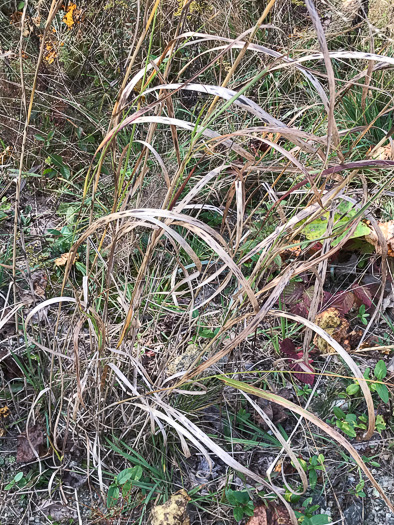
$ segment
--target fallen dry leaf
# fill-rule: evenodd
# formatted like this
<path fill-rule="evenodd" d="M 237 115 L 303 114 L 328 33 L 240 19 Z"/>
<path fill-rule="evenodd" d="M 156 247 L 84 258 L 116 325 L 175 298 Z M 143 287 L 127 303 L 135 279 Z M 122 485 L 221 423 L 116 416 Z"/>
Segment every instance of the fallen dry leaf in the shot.
<path fill-rule="evenodd" d="M 370 158 L 380 160 L 391 160 L 394 158 L 393 154 L 393 150 L 390 144 L 387 144 L 389 145 L 379 147 L 373 151 L 372 155 L 370 155 Z"/>
<path fill-rule="evenodd" d="M 77 7 L 75 3 L 71 2 L 68 5 L 65 16 L 63 18 L 63 22 L 67 25 L 68 29 L 71 29 L 74 24 L 78 22 L 81 14 L 81 12 Z"/>
<path fill-rule="evenodd" d="M 10 412 L 8 406 L 3 406 L 5 407 L 0 408 L 0 418 L 7 418 L 9 416 Z"/>
<path fill-rule="evenodd" d="M 17 452 L 17 456 L 16 461 L 19 463 L 24 463 L 36 460 L 36 455 L 33 450 L 35 450 L 40 457 L 44 451 L 44 433 L 40 425 L 37 424 L 29 428 L 29 441 L 26 434 L 27 433 L 20 434 L 18 437 Z M 32 445 L 34 449 L 32 450 Z"/>
<path fill-rule="evenodd" d="M 32 280 L 34 293 L 38 296 L 42 298 L 45 298 L 45 292 L 48 281 L 48 279 L 45 273 L 41 272 L 42 273 L 38 273 L 33 277 L 32 275 Z"/>
<path fill-rule="evenodd" d="M 254 509 L 254 513 L 252 517 L 248 520 L 247 525 L 268 525 L 266 508 L 263 506 L 259 506 Z"/>
<path fill-rule="evenodd" d="M 47 64 L 52 64 L 58 56 L 58 52 L 55 45 L 52 42 L 48 41 L 45 46 L 44 59 L 49 63 Z"/>
<path fill-rule="evenodd" d="M 287 510 L 284 506 L 274 505 L 270 505 L 268 515 L 269 519 L 266 521 L 271 525 L 291 525 L 292 523 L 291 519 Z"/>
<path fill-rule="evenodd" d="M 390 257 L 394 257 L 394 220 L 383 223 L 377 223 L 382 232 L 384 236 L 388 246 L 388 254 Z M 378 238 L 374 230 L 371 229 L 371 232 L 365 238 L 370 244 L 374 245 L 377 252 L 379 253 L 381 250 L 379 244 Z"/>
<path fill-rule="evenodd" d="M 149 525 L 190 525 L 190 520 L 187 511 L 187 505 L 190 499 L 186 491 L 183 489 L 172 495 L 168 501 L 164 504 L 153 508 L 150 517 Z"/>
<path fill-rule="evenodd" d="M 315 323 L 327 332 L 336 341 L 341 344 L 348 339 L 349 323 L 344 317 L 342 317 L 338 309 L 334 308 L 329 308 L 316 316 Z M 330 353 L 335 351 L 324 339 L 317 335 L 314 338 L 314 343 L 322 353 Z"/>
<path fill-rule="evenodd" d="M 288 415 L 284 409 L 280 406 L 267 400 L 260 398 L 256 396 L 251 396 L 252 398 L 262 410 L 271 421 L 275 424 L 281 423 L 287 419 Z M 254 421 L 258 424 L 265 430 L 269 430 L 269 427 L 265 420 L 256 412 L 253 415 Z M 283 389 L 277 394 L 282 396 L 282 392 L 286 389 Z"/>
<path fill-rule="evenodd" d="M 60 257 L 55 260 L 55 265 L 58 266 L 65 266 L 71 256 L 71 252 L 69 252 L 62 254 Z M 78 253 L 77 256 L 74 258 L 73 263 L 78 259 Z"/>

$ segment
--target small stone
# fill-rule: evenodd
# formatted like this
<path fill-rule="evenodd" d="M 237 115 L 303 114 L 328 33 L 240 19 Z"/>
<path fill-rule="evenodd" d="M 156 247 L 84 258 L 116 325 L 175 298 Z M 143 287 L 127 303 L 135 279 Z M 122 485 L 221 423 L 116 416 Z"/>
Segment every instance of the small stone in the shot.
<path fill-rule="evenodd" d="M 344 511 L 345 524 L 348 525 L 353 525 L 358 523 L 362 523 L 362 504 L 357 502 L 352 504 L 349 508 Z"/>

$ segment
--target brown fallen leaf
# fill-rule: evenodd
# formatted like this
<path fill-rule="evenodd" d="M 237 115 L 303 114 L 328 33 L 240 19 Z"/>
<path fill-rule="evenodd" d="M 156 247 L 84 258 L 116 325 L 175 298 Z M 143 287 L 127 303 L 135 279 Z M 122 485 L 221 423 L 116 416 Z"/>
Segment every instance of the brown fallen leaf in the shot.
<path fill-rule="evenodd" d="M 45 294 L 46 288 L 48 281 L 47 275 L 43 272 L 39 272 L 33 277 L 32 275 L 33 288 L 34 292 L 38 297 L 45 298 Z"/>
<path fill-rule="evenodd" d="M 34 451 L 35 450 L 38 455 L 42 456 L 44 452 L 44 433 L 40 425 L 38 424 L 30 427 L 28 432 L 29 440 L 25 432 L 18 436 L 17 452 L 17 456 L 16 461 L 19 463 L 24 463 L 34 461 L 37 457 Z M 33 451 L 32 446 L 34 449 Z"/>
<path fill-rule="evenodd" d="M 270 525 L 291 525 L 292 523 L 291 519 L 287 510 L 284 506 L 274 505 L 270 505 L 268 514 L 268 518 L 267 522 Z"/>
<path fill-rule="evenodd" d="M 315 323 L 326 331 L 330 335 L 332 336 L 334 340 L 343 345 L 348 338 L 349 326 L 349 322 L 343 317 L 341 315 L 338 309 L 332 307 L 318 314 L 315 319 Z M 322 337 L 315 335 L 313 342 L 322 353 L 330 353 L 335 351 Z"/>
<path fill-rule="evenodd" d="M 394 220 L 383 223 L 379 222 L 378 225 L 381 230 L 386 241 L 388 246 L 388 254 L 390 257 L 394 257 Z M 371 229 L 371 231 L 365 238 L 369 243 L 373 245 L 378 253 L 381 251 L 379 244 L 378 238 L 374 230 Z"/>
<path fill-rule="evenodd" d="M 253 400 L 257 403 L 262 410 L 273 423 L 276 424 L 281 423 L 287 419 L 288 415 L 284 409 L 280 406 L 276 404 L 263 399 L 256 396 L 251 396 Z M 254 412 L 253 417 L 254 421 L 258 424 L 265 430 L 269 430 L 269 427 L 265 420 L 256 412 Z M 283 389 L 277 394 L 285 397 L 288 395 L 288 391 L 285 389 Z"/>
<path fill-rule="evenodd" d="M 368 155 L 369 157 L 373 159 L 384 160 L 391 160 L 394 158 L 393 154 L 393 150 L 391 146 L 391 144 L 389 144 L 385 146 L 381 146 L 376 149 L 374 149 L 372 154 Z"/>
<path fill-rule="evenodd" d="M 168 501 L 165 504 L 154 507 L 151 512 L 149 521 L 150 525 L 190 525 L 190 520 L 187 511 L 187 506 L 190 499 L 186 491 L 183 489 L 172 495 Z"/>
<path fill-rule="evenodd" d="M 14 379 L 23 375 L 21 370 L 17 364 L 14 360 L 12 356 L 8 356 L 8 351 L 0 349 L 0 368 L 3 373 L 6 380 L 8 381 Z M 7 331 L 4 335 L 4 331 L 0 330 L 0 337 L 4 337 L 4 339 L 9 335 Z M 7 327 L 7 324 L 3 329 Z"/>
<path fill-rule="evenodd" d="M 55 265 L 58 266 L 65 266 L 70 258 L 71 256 L 71 252 L 69 252 L 62 254 L 60 257 L 55 260 Z M 73 264 L 78 258 L 78 254 L 77 254 L 73 261 Z"/>
<path fill-rule="evenodd" d="M 257 506 L 259 507 L 255 507 L 253 516 L 249 519 L 246 525 L 268 525 L 266 508 L 263 506 Z"/>

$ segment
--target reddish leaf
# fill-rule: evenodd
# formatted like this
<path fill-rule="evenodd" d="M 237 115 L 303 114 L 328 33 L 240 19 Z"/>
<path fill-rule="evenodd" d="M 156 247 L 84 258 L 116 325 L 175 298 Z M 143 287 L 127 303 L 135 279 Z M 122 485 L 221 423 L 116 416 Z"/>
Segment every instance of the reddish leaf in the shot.
<path fill-rule="evenodd" d="M 290 366 L 291 369 L 298 372 L 294 374 L 297 379 L 305 384 L 313 385 L 314 381 L 314 374 L 305 373 L 309 371 L 314 373 L 314 369 L 309 364 L 302 362 L 303 363 L 298 363 L 293 362 Z M 290 361 L 299 361 L 303 356 L 302 352 L 297 352 L 294 344 L 292 340 L 287 338 L 280 342 L 280 349 L 282 353 L 289 357 Z M 309 361 L 312 363 L 312 360 Z"/>
<path fill-rule="evenodd" d="M 282 304 L 285 304 L 292 313 L 305 317 L 308 315 L 311 303 L 314 293 L 314 286 L 306 287 L 303 282 L 297 282 L 293 283 L 290 283 L 284 290 L 281 297 Z M 323 291 L 322 307 L 323 309 L 325 305 L 329 301 L 332 296 L 331 292 Z"/>
<path fill-rule="evenodd" d="M 354 294 L 358 305 L 364 304 L 367 308 L 371 308 L 373 306 L 372 299 L 372 294 L 371 287 L 370 285 L 364 286 L 357 285 L 356 283 L 353 283 L 352 288 Z"/>
<path fill-rule="evenodd" d="M 326 308 L 332 307 L 337 309 L 342 315 L 346 315 L 350 311 L 354 305 L 355 301 L 354 292 L 337 292 L 332 295 L 329 302 L 326 306 Z"/>
<path fill-rule="evenodd" d="M 281 352 L 290 357 L 294 359 L 298 358 L 295 346 L 292 340 L 288 338 L 285 339 L 279 343 Z"/>
<path fill-rule="evenodd" d="M 305 284 L 302 282 L 290 282 L 284 289 L 281 295 L 281 302 L 287 305 L 292 305 L 297 303 L 301 298 L 304 292 L 305 288 Z"/>
<path fill-rule="evenodd" d="M 312 386 L 314 383 L 315 376 L 313 375 L 314 370 L 309 364 L 301 363 L 295 363 L 291 366 L 292 370 L 302 372 L 300 373 L 296 373 L 294 374 L 296 378 L 300 381 L 305 384 L 308 384 Z M 312 372 L 310 375 L 309 373 L 305 373 L 305 369 L 301 367 L 303 366 L 302 365 L 306 368 L 310 370 Z"/>
<path fill-rule="evenodd" d="M 33 461 L 36 459 L 36 455 L 32 449 L 32 446 L 39 456 L 43 454 L 44 448 L 44 433 L 41 427 L 38 424 L 29 428 L 28 436 L 29 438 L 28 440 L 26 433 L 21 434 L 18 436 L 17 453 L 17 463 L 23 463 Z"/>

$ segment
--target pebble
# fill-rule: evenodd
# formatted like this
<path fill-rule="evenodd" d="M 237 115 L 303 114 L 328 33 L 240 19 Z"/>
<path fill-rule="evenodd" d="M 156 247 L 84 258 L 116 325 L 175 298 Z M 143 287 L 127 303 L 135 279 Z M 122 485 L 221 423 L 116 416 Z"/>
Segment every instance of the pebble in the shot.
<path fill-rule="evenodd" d="M 357 524 L 362 523 L 362 504 L 358 502 L 352 504 L 349 508 L 344 511 L 345 524 L 348 525 L 353 525 Z"/>

